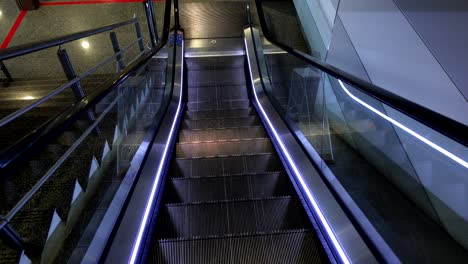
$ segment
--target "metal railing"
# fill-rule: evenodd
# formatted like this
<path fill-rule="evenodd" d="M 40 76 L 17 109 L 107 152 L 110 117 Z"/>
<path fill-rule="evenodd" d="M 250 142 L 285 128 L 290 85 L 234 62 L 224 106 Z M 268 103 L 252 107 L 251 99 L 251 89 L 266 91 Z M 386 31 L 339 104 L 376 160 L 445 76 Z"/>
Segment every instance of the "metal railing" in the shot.
<path fill-rule="evenodd" d="M 142 36 L 135 41 L 130 44 L 117 53 L 96 65 L 84 73 L 77 77 L 76 77 L 52 91 L 45 96 L 26 106 L 16 111 L 1 119 L 0 120 L 0 127 L 4 126 L 9 123 L 20 117 L 29 111 L 42 104 L 63 91 L 68 88 L 77 83 L 81 80 L 95 72 L 102 67 L 106 65 L 111 62 L 126 51 L 132 47 L 138 42 L 144 38 Z M 141 55 L 144 51 L 144 50 L 139 53 L 137 57 Z"/>
<path fill-rule="evenodd" d="M 0 50 L 0 61 L 2 61 L 13 58 L 21 56 L 46 49 L 57 46 L 63 45 L 63 44 L 77 40 L 105 32 L 131 24 L 138 23 L 138 18 L 133 18 L 128 20 L 116 23 L 93 29 L 79 32 L 41 41 L 37 41 L 8 48 Z"/>
<path fill-rule="evenodd" d="M 171 5 L 172 0 L 166 0 L 164 15 L 164 22 L 161 41 L 148 52 L 143 51 L 125 67 L 113 78 L 104 82 L 89 94 L 84 96 L 75 103 L 53 118 L 18 141 L 0 154 L 0 173 L 3 177 L 18 164 L 44 149 L 51 141 L 55 139 L 79 119 L 82 114 L 90 110 L 106 96 L 113 91 L 134 74 L 165 46 L 169 36 Z M 84 133 L 54 165 L 43 176 L 25 196 L 4 216 L 0 217 L 0 234 L 3 240 L 7 239 L 8 243 L 21 250 L 26 248 L 26 244 L 10 225 L 10 221 L 38 191 L 41 187 L 51 176 L 56 169 L 91 132 L 115 104 L 116 98 L 106 109 L 88 128 Z M 16 57 L 58 45 L 92 35 L 112 30 L 118 27 L 133 23 L 137 25 L 138 20 L 134 18 L 129 20 L 92 30 L 85 31 L 56 39 L 34 43 L 38 46 L 30 44 L 0 51 L 0 60 Z M 74 78 L 42 99 L 41 103 L 54 95 L 76 83 L 85 76 L 89 75 L 92 70 L 115 59 L 137 42 L 141 43 L 142 39 L 140 34 L 137 40 L 94 67 L 81 76 Z M 21 116 L 18 112 L 15 116 Z"/>
<path fill-rule="evenodd" d="M 45 96 L 26 106 L 8 115 L 0 120 L 0 128 L 20 117 L 29 111 L 42 104 L 71 86 L 78 98 L 76 99 L 81 99 L 84 94 L 79 81 L 90 75 L 111 62 L 115 59 L 120 62 L 123 53 L 127 51 L 138 42 L 140 51 L 137 57 L 146 51 L 143 43 L 144 39 L 142 35 L 138 19 L 135 16 L 134 18 L 98 28 L 84 31 L 48 40 L 35 42 L 22 45 L 3 50 L 0 50 L 0 61 L 17 57 L 40 51 L 46 49 L 59 46 L 59 50 L 58 54 L 60 61 L 69 81 L 49 93 Z M 106 59 L 79 76 L 77 76 L 70 61 L 65 49 L 61 49 L 60 45 L 87 37 L 102 33 L 107 31 L 111 31 L 110 36 L 115 51 L 114 55 Z M 112 30 L 131 24 L 134 24 L 137 37 L 137 39 L 122 49 L 118 48 L 118 42 L 116 34 Z"/>

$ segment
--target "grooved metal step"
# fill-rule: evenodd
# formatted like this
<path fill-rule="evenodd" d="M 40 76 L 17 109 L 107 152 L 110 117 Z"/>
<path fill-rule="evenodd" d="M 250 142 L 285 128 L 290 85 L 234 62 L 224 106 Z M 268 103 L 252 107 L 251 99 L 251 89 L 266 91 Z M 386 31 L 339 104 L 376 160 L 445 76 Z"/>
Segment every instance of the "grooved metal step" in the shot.
<path fill-rule="evenodd" d="M 283 171 L 284 169 L 278 156 L 272 153 L 265 154 L 233 155 L 233 156 L 205 158 L 176 158 L 172 164 L 171 173 L 172 177 L 181 177 L 185 178 L 205 176 L 233 175 L 237 174 L 256 173 L 262 173 Z"/>
<path fill-rule="evenodd" d="M 221 101 L 233 100 L 248 99 L 247 89 L 245 85 L 225 85 L 221 86 L 213 86 L 197 87 L 193 87 L 188 90 L 188 102 L 198 102 L 203 101 L 212 102 L 216 103 L 218 100 Z"/>
<path fill-rule="evenodd" d="M 255 127 L 251 126 L 252 127 L 234 128 L 206 129 L 202 130 L 181 130 L 179 134 L 179 142 L 188 142 L 209 141 L 226 140 L 230 140 L 246 138 L 266 138 L 267 134 L 263 127 L 259 126 Z"/>
<path fill-rule="evenodd" d="M 273 153 L 274 149 L 268 137 L 263 139 L 248 139 L 234 140 L 202 142 L 192 143 L 178 143 L 176 146 L 176 158 L 185 158 L 208 157 L 220 156 L 237 155 L 257 153 Z"/>
<path fill-rule="evenodd" d="M 292 195 L 294 191 L 288 177 L 285 173 L 276 173 L 248 174 L 229 175 L 193 178 L 173 178 L 168 182 L 167 203 L 178 203 L 201 202 L 219 200 L 246 199 L 264 198 L 268 197 Z"/>
<path fill-rule="evenodd" d="M 185 61 L 188 69 L 193 70 L 214 70 L 221 69 L 244 68 L 244 58 L 243 54 L 238 56 L 234 56 L 196 57 L 185 57 Z M 211 43 L 211 40 L 208 40 L 210 46 L 202 48 L 200 46 L 200 41 L 204 40 L 188 40 L 186 50 L 196 50 L 205 49 L 211 53 L 213 49 L 213 45 L 217 46 L 219 49 L 223 50 L 225 49 L 218 46 L 220 45 L 226 44 L 226 42 L 231 42 L 227 45 L 234 47 L 234 50 L 239 49 L 243 49 L 244 45 L 244 41 L 243 38 L 231 38 L 227 39 L 215 39 L 216 43 Z M 188 91 L 190 98 L 190 91 Z"/>
<path fill-rule="evenodd" d="M 181 130 L 201 129 L 209 129 L 226 128 L 239 127 L 258 126 L 262 125 L 261 121 L 258 117 L 254 116 L 249 116 L 245 117 L 240 117 L 220 118 L 206 119 L 192 120 L 186 119 L 182 121 Z"/>
<path fill-rule="evenodd" d="M 166 183 L 163 199 L 157 215 L 149 256 L 146 262 L 153 263 L 320 263 L 327 258 L 315 233 L 311 231 L 311 224 L 301 202 L 297 197 L 293 186 L 255 110 L 250 107 L 243 64 L 245 57 L 237 56 L 233 58 L 188 58 L 188 104 L 176 146 L 174 158 L 168 173 L 170 177 Z M 227 67 L 227 63 L 232 63 L 232 68 Z"/>
<path fill-rule="evenodd" d="M 186 33 L 186 39 L 199 38 L 223 38 L 242 37 L 242 28 L 247 23 L 247 19 L 245 3 L 242 1 L 182 1 L 180 9 L 181 11 L 180 16 L 181 22 L 184 26 Z"/>
<path fill-rule="evenodd" d="M 204 236 L 228 234 L 237 234 L 278 230 L 310 228 L 310 224 L 301 204 L 297 199 L 286 196 L 284 197 L 277 197 L 247 200 L 228 200 L 197 203 L 170 204 L 164 205 L 160 212 L 159 220 L 155 233 L 158 238 L 191 238 L 200 236 Z"/>
<path fill-rule="evenodd" d="M 313 231 L 307 229 L 303 230 L 289 230 L 256 234 L 246 234 L 231 236 L 185 240 L 180 239 L 168 240 L 160 240 L 153 244 L 151 252 L 147 260 L 148 263 L 172 263 L 176 264 L 181 263 L 201 264 L 210 263 L 216 264 L 221 263 L 231 264 L 240 263 L 245 264 L 270 263 L 274 264 L 293 263 L 301 264 L 324 263 L 325 256 L 318 249 L 320 245 Z"/>
<path fill-rule="evenodd" d="M 216 86 L 233 85 L 246 85 L 245 76 L 245 71 L 243 67 L 237 68 L 220 69 L 210 70 L 200 69 L 194 70 L 189 70 L 187 74 L 190 81 L 188 84 L 190 89 L 193 87 Z"/>
<path fill-rule="evenodd" d="M 250 107 L 248 108 L 232 109 L 218 110 L 196 111 L 186 111 L 185 114 L 185 118 L 191 120 L 208 119 L 212 119 L 216 118 L 218 119 L 223 118 L 246 117 L 253 116 L 256 114 L 254 110 Z"/>
<path fill-rule="evenodd" d="M 234 99 L 230 100 L 208 101 L 187 102 L 187 110 L 190 111 L 199 111 L 214 110 L 235 109 L 239 109 L 246 108 L 250 107 L 250 100 L 246 99 Z"/>

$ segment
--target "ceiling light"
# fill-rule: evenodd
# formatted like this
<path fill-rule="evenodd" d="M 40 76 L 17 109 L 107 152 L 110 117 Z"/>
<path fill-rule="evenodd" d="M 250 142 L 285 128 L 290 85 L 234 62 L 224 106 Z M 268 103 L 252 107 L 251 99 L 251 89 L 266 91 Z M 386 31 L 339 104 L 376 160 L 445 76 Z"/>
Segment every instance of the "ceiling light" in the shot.
<path fill-rule="evenodd" d="M 88 41 L 83 41 L 81 44 L 82 48 L 87 49 L 91 46 L 90 45 Z"/>

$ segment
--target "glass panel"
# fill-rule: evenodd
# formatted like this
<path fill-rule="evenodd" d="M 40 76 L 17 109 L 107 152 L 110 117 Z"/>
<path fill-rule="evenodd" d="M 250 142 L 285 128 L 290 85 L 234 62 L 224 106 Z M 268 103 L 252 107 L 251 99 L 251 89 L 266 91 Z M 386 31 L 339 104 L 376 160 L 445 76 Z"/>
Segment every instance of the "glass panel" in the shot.
<path fill-rule="evenodd" d="M 442 135 L 391 107 L 330 76 L 277 48 L 266 41 L 261 39 L 263 49 L 258 49 L 260 61 L 264 60 L 264 65 L 261 69 L 266 92 L 277 110 L 283 117 L 309 153 L 318 163 L 321 170 L 328 179 L 335 178 L 399 258 L 404 262 L 462 262 L 468 255 L 468 195 L 466 191 L 468 187 L 468 148 Z"/>
<path fill-rule="evenodd" d="M 0 197 L 2 213 L 7 215 L 10 224 L 27 245 L 26 255 L 34 262 L 53 263 L 80 262 L 85 253 L 112 201 L 123 197 L 114 198 L 119 188 L 132 180 L 139 165 L 142 161 L 142 155 L 136 155 L 137 151 L 144 153 L 146 145 L 142 143 L 144 137 L 160 119 L 170 91 L 166 91 L 167 52 L 160 52 L 143 67 L 103 99 L 89 112 L 82 115 L 78 120 L 43 151 L 34 156 L 17 171 L 7 177 L 2 177 L 0 185 L 3 189 Z M 23 196 L 32 189 L 35 184 L 38 188 L 22 206 L 15 207 Z M 0 253 L 9 252 L 6 247 L 1 247 Z M 96 120 L 90 119 L 91 112 Z"/>
<path fill-rule="evenodd" d="M 424 10 L 424 3 L 416 1 L 409 4 L 405 1 L 384 1 L 294 0 L 285 0 L 275 1 L 261 0 L 267 27 L 273 41 L 308 54 L 359 78 L 375 84 L 393 93 L 446 116 L 463 124 L 468 124 L 467 116 L 463 114 L 468 111 L 466 100 L 467 96 L 464 87 L 465 76 L 460 69 L 468 67 L 457 57 L 463 57 L 464 51 L 457 43 L 463 42 L 460 34 L 446 23 L 447 19 L 439 19 L 429 26 L 424 22 L 430 20 L 435 16 L 442 16 L 448 13 L 443 11 L 450 6 L 441 4 L 431 12 L 414 12 L 414 10 Z M 295 35 L 302 35 L 309 50 L 304 51 L 304 45 L 290 39 L 296 39 Z M 290 6 L 291 11 L 282 6 Z"/>

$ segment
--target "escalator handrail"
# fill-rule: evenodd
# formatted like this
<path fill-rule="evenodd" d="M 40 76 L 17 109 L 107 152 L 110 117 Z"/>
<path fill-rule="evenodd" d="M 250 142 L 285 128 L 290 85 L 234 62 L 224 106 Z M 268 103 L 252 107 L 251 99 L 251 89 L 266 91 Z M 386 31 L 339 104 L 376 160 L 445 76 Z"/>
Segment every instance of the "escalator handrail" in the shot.
<path fill-rule="evenodd" d="M 109 80 L 98 86 L 95 90 L 60 113 L 47 122 L 24 137 L 16 143 L 0 153 L 0 174 L 4 176 L 14 169 L 15 165 L 27 159 L 32 155 L 43 149 L 46 145 L 61 134 L 83 114 L 97 104 L 103 98 L 121 84 L 129 77 L 138 71 L 140 67 L 146 63 L 160 50 L 165 46 L 169 38 L 169 32 L 171 13 L 171 6 L 172 0 L 166 0 L 164 15 L 163 33 L 161 40 L 158 45 L 129 65 L 119 73 L 119 75 Z"/>
<path fill-rule="evenodd" d="M 465 146 L 468 146 L 468 131 L 467 126 L 459 122 L 439 113 L 393 93 L 385 89 L 355 76 L 315 58 L 296 50 L 289 46 L 277 41 L 270 34 L 264 15 L 262 4 L 262 0 L 255 0 L 258 15 L 261 29 L 265 38 L 271 43 L 308 64 L 350 85 L 364 93 L 394 108 L 408 116 L 446 136 Z"/>
<path fill-rule="evenodd" d="M 139 22 L 137 17 L 131 19 L 89 30 L 82 31 L 50 39 L 32 42 L 8 48 L 4 49 L 0 49 L 0 61 L 9 59 L 25 55 L 46 49 L 53 47 L 62 45 L 66 43 L 109 31 L 118 28 L 131 24 Z"/>

